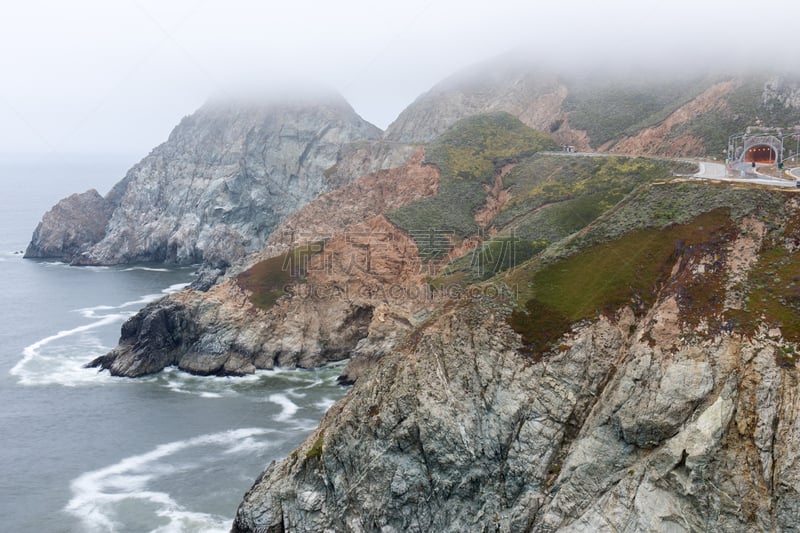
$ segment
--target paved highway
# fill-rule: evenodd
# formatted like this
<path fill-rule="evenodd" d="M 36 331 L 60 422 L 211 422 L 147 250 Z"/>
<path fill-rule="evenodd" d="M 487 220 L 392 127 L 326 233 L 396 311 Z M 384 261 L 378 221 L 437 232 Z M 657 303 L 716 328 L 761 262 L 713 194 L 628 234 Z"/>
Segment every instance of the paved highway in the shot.
<path fill-rule="evenodd" d="M 729 172 L 725 164 L 703 161 L 697 163 L 699 167 L 699 171 L 691 177 L 696 179 L 713 180 L 741 183 L 746 183 L 789 188 L 796 188 L 796 182 L 789 179 L 782 179 L 776 178 L 763 174 L 745 174 L 741 176 Z M 619 156 L 622 154 L 582 152 L 562 152 L 553 151 L 545 153 L 554 155 L 583 157 L 602 157 Z M 800 180 L 800 167 L 787 170 L 787 172 L 792 178 Z M 688 161 L 684 159 L 674 158 L 652 157 L 656 159 L 679 161 Z M 745 172 L 751 168 L 743 168 Z"/>
<path fill-rule="evenodd" d="M 720 163 L 704 162 L 699 163 L 700 168 L 699 172 L 693 176 L 694 178 L 742 183 L 747 183 L 781 187 L 787 187 L 796 188 L 796 183 L 790 180 L 775 178 L 762 174 L 755 175 L 751 174 L 736 178 L 733 174 L 729 175 L 726 166 Z M 800 169 L 791 169 L 795 171 Z"/>

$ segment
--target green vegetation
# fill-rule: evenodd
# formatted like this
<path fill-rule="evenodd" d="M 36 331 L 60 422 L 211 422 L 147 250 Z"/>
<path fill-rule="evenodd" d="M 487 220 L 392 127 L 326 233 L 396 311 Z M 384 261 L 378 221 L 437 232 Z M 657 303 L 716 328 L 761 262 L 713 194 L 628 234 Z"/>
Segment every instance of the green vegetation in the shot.
<path fill-rule="evenodd" d="M 749 78 L 725 97 L 726 105 L 713 108 L 697 116 L 694 120 L 672 133 L 677 136 L 687 133 L 703 139 L 708 154 L 721 155 L 727 148 L 729 135 L 740 132 L 760 121 L 763 125 L 779 127 L 790 127 L 800 122 L 800 110 L 784 105 L 780 100 L 769 100 L 765 102 L 763 98 L 764 85 L 767 80 L 764 76 Z"/>
<path fill-rule="evenodd" d="M 563 245 L 559 250 L 548 251 L 555 256 L 562 256 L 591 245 L 617 239 L 630 232 L 646 228 L 662 228 L 676 223 L 684 224 L 706 212 L 720 208 L 729 208 L 733 219 L 737 220 L 748 215 L 775 214 L 766 218 L 774 218 L 783 212 L 784 196 L 760 187 L 715 184 L 686 181 L 650 185 L 635 192 L 606 215 L 602 216 L 583 234 Z"/>
<path fill-rule="evenodd" d="M 574 128 L 587 131 L 593 147 L 598 147 L 623 135 L 630 135 L 641 129 L 655 125 L 662 121 L 674 111 L 697 96 L 713 82 L 709 79 L 703 78 L 689 81 L 662 80 L 640 81 L 630 80 L 622 83 L 618 80 L 595 83 L 574 83 L 565 102 L 565 109 L 570 112 L 570 125 Z"/>
<path fill-rule="evenodd" d="M 536 242 L 512 237 L 499 237 L 490 239 L 448 265 L 440 276 L 431 281 L 432 288 L 438 289 L 444 286 L 465 286 L 494 277 L 498 273 L 512 269 L 532 258 L 549 244 L 543 241 Z"/>
<path fill-rule="evenodd" d="M 726 210 L 719 209 L 702 215 L 688 224 L 675 225 L 662 229 L 644 229 L 632 232 L 616 240 L 592 246 L 533 272 L 529 269 L 517 269 L 508 276 L 507 280 L 519 287 L 527 288 L 519 294 L 524 301 L 523 309 L 516 310 L 509 316 L 509 323 L 522 337 L 529 352 L 537 356 L 550 349 L 573 323 L 592 318 L 601 313 L 612 313 L 624 305 L 631 305 L 635 311 L 643 311 L 654 302 L 661 282 L 666 278 L 677 254 L 684 249 L 704 244 L 712 245 L 731 230 L 732 222 Z"/>
<path fill-rule="evenodd" d="M 426 162 L 437 165 L 441 172 L 439 192 L 436 196 L 420 200 L 387 215 L 392 222 L 409 233 L 416 241 L 425 260 L 436 259 L 448 250 L 437 245 L 437 236 L 451 235 L 457 239 L 476 234 L 480 229 L 473 217 L 486 200 L 484 186 L 489 187 L 493 184 L 497 173 L 505 164 L 518 161 L 542 150 L 556 148 L 555 143 L 546 136 L 527 127 L 514 117 L 506 113 L 498 113 L 467 118 L 459 122 L 432 145 L 426 152 Z"/>
<path fill-rule="evenodd" d="M 751 271 L 746 284 L 745 293 L 746 304 L 743 310 L 728 314 L 731 329 L 738 328 L 743 334 L 750 335 L 755 334 L 755 324 L 764 323 L 770 327 L 780 327 L 783 337 L 791 342 L 800 343 L 800 251 L 795 249 L 800 240 L 800 216 L 795 215 L 787 224 L 782 235 L 778 232 L 763 247 L 756 265 Z M 778 356 L 784 360 L 788 359 L 788 352 Z M 794 351 L 792 350 L 790 359 L 794 360 Z M 788 241 L 791 245 L 785 246 Z"/>
<path fill-rule="evenodd" d="M 672 177 L 672 163 L 643 158 L 611 157 L 594 158 L 541 155 L 530 159 L 519 165 L 508 175 L 504 184 L 512 191 L 512 199 L 494 219 L 493 224 L 500 228 L 511 226 L 519 237 L 534 240 L 546 239 L 552 242 L 586 226 L 615 205 L 638 186 Z M 539 213 L 540 208 L 547 213 Z"/>
<path fill-rule="evenodd" d="M 309 245 L 296 248 L 282 255 L 261 261 L 242 273 L 236 278 L 239 286 L 244 289 L 251 291 L 250 301 L 255 306 L 264 309 L 272 307 L 280 297 L 284 295 L 288 286 L 304 280 L 310 258 L 323 251 L 323 243 L 314 243 Z"/>
<path fill-rule="evenodd" d="M 517 289 L 519 308 L 509 316 L 509 323 L 522 337 L 528 352 L 537 357 L 555 348 L 555 344 L 572 324 L 605 313 L 610 314 L 626 304 L 641 313 L 652 305 L 678 259 L 689 254 L 706 257 L 703 276 L 697 276 L 689 270 L 676 272 L 672 279 L 683 322 L 689 332 L 703 320 L 711 333 L 722 330 L 734 331 L 749 337 L 755 335 L 761 325 L 780 328 L 783 336 L 790 343 L 777 350 L 776 363 L 783 366 L 794 366 L 798 359 L 797 346 L 800 342 L 800 215 L 793 215 L 786 203 L 793 193 L 746 186 L 716 185 L 688 182 L 672 183 L 646 186 L 602 216 L 583 233 L 549 248 L 530 262 L 504 274 L 501 279 Z M 739 232 L 733 221 L 750 215 L 766 222 L 768 234 L 747 279 L 732 289 L 744 295 L 744 308 L 723 310 L 727 273 L 723 253 Z"/>
<path fill-rule="evenodd" d="M 320 433 L 320 434 L 306 454 L 306 460 L 317 459 L 321 459 L 323 451 L 324 441 L 324 431 Z"/>
<path fill-rule="evenodd" d="M 465 285 L 487 279 L 502 271 L 521 264 L 550 245 L 585 227 L 613 208 L 636 188 L 648 183 L 671 178 L 675 163 L 639 158 L 617 157 L 593 158 L 538 154 L 517 165 L 504 179 L 504 185 L 511 193 L 511 199 L 492 220 L 492 225 L 499 231 L 498 235 L 477 249 L 450 263 L 442 275 L 433 281 L 434 288 L 445 284 Z"/>

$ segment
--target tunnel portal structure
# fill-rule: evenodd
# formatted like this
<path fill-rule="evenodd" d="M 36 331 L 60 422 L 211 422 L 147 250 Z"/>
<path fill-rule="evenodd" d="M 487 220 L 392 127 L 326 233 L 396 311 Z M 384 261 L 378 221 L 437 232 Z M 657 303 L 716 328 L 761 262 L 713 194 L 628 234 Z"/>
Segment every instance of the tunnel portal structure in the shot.
<path fill-rule="evenodd" d="M 766 136 L 759 135 L 745 138 L 743 144 L 743 162 L 747 163 L 770 164 L 775 164 L 783 159 L 783 153 L 784 149 L 782 140 L 772 135 Z"/>
<path fill-rule="evenodd" d="M 800 147 L 800 131 L 796 127 L 787 133 L 779 128 L 751 128 L 744 133 L 729 136 L 728 155 L 728 163 L 775 165 L 780 165 L 790 157 L 797 158 Z"/>

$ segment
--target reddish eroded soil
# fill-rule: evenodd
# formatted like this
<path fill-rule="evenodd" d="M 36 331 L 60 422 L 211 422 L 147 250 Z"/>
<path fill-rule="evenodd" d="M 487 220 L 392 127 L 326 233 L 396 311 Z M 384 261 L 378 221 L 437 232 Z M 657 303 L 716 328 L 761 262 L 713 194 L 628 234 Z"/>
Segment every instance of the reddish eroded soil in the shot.
<path fill-rule="evenodd" d="M 412 155 L 404 166 L 380 171 L 363 176 L 343 187 L 320 196 L 292 215 L 274 232 L 268 241 L 268 245 L 288 245 L 319 241 L 345 231 L 352 226 L 363 222 L 370 218 L 393 210 L 419 199 L 434 195 L 438 192 L 439 172 L 435 166 L 424 163 L 424 149 L 420 148 Z"/>
<path fill-rule="evenodd" d="M 671 137 L 672 132 L 680 126 L 709 111 L 726 105 L 724 97 L 736 87 L 736 81 L 725 81 L 713 85 L 694 99 L 679 108 L 671 114 L 662 122 L 656 126 L 639 131 L 635 136 L 626 138 L 614 144 L 601 147 L 601 151 L 638 155 L 657 155 L 678 157 L 691 156 L 699 156 L 705 154 L 706 148 L 701 139 L 688 134 Z"/>

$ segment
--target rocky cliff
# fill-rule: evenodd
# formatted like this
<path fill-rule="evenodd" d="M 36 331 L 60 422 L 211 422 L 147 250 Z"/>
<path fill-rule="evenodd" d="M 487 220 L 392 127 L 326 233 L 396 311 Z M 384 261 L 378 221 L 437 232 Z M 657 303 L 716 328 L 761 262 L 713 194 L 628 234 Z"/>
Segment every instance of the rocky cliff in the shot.
<path fill-rule="evenodd" d="M 101 196 L 96 190 L 93 189 L 81 194 L 74 194 L 62 200 L 44 215 L 33 234 L 31 243 L 24 254 L 28 258 L 56 258 L 71 262 L 79 258 L 83 252 L 98 242 L 105 236 L 106 228 L 114 208 L 113 204 Z"/>
<path fill-rule="evenodd" d="M 155 372 L 172 365 L 194 373 L 234 375 L 253 372 L 257 368 L 317 366 L 327 361 L 352 357 L 354 361 L 344 374 L 353 380 L 365 363 L 384 354 L 414 323 L 419 323 L 435 302 L 425 299 L 425 274 L 414 241 L 387 221 L 381 214 L 437 192 L 439 173 L 435 167 L 423 164 L 423 150 L 415 150 L 403 166 L 368 174 L 333 192 L 322 195 L 286 220 L 275 232 L 267 248 L 231 270 L 228 276 L 206 291 L 186 290 L 148 305 L 124 325 L 118 348 L 91 363 L 117 374 L 133 377 Z"/>
<path fill-rule="evenodd" d="M 306 442 L 287 459 L 270 465 L 243 499 L 232 531 L 554 531 L 558 530 L 715 531 L 791 530 L 800 514 L 797 353 L 800 330 L 798 319 L 800 207 L 796 194 L 677 182 L 649 186 L 608 216 L 533 261 L 507 272 L 471 295 L 444 305 L 410 333 L 398 349 L 382 358 L 327 415 Z"/>
<path fill-rule="evenodd" d="M 25 256 L 57 258 L 79 264 L 109 264 L 139 262 L 197 263 L 227 264 L 248 253 L 259 251 L 278 223 L 324 191 L 331 190 L 365 173 L 403 162 L 404 154 L 389 146 L 374 142 L 382 136 L 380 130 L 361 119 L 339 95 L 318 94 L 266 99 L 262 102 L 246 101 L 212 101 L 181 121 L 166 141 L 142 160 L 102 200 L 95 195 L 67 198 L 50 211 L 37 228 Z"/>
<path fill-rule="evenodd" d="M 135 377 L 173 366 L 198 374 L 240 374 L 275 366 L 315 366 L 327 361 L 351 357 L 342 379 L 351 382 L 373 361 L 391 351 L 408 330 L 421 322 L 441 301 L 506 267 L 510 256 L 520 261 L 588 224 L 642 183 L 670 177 L 668 165 L 658 162 L 611 158 L 579 159 L 538 154 L 553 142 L 510 116 L 502 113 L 464 119 L 425 150 L 413 150 L 403 166 L 368 174 L 332 192 L 321 195 L 285 221 L 270 238 L 265 249 L 234 266 L 217 284 L 211 283 L 167 297 L 144 308 L 124 326 L 118 348 L 92 363 L 117 375 Z"/>

